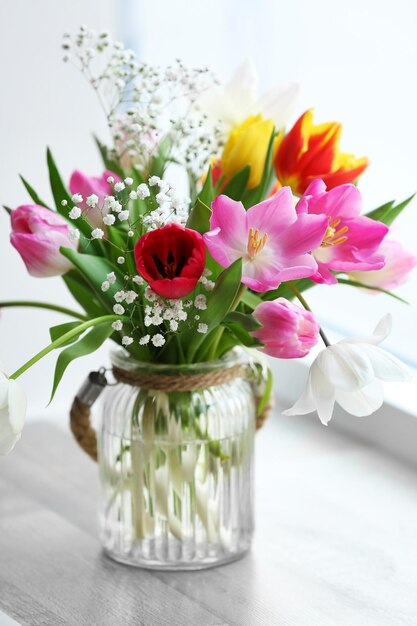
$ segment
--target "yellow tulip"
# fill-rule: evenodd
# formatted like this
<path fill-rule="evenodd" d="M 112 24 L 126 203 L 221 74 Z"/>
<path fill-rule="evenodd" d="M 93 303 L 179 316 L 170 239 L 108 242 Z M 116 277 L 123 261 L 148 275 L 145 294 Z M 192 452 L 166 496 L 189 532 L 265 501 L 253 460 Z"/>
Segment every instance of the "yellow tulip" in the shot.
<path fill-rule="evenodd" d="M 251 169 L 247 187 L 251 189 L 259 185 L 261 181 L 264 169 L 269 144 L 274 127 L 274 123 L 270 120 L 266 120 L 260 115 L 250 116 L 241 124 L 233 128 L 224 147 L 223 153 L 221 159 L 221 165 L 223 174 L 226 178 L 230 178 L 246 166 L 249 165 Z M 276 152 L 281 136 L 275 138 L 274 153 Z"/>

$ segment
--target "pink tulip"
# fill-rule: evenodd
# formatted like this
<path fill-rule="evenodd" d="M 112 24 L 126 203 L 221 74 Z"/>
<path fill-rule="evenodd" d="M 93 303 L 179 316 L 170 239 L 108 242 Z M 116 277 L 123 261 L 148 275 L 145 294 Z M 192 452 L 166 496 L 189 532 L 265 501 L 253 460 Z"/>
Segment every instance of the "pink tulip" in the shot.
<path fill-rule="evenodd" d="M 318 272 L 310 278 L 317 283 L 336 284 L 338 279 L 329 270 L 346 272 L 380 270 L 384 265 L 384 256 L 379 253 L 380 244 L 389 230 L 387 226 L 382 223 L 360 215 L 362 202 L 360 191 L 352 184 L 344 184 L 327 191 L 325 183 L 319 179 L 315 179 L 309 186 L 297 205 L 297 211 L 299 215 L 325 215 L 328 221 L 328 227 L 321 245 L 313 249 L 313 255 L 318 264 Z"/>
<path fill-rule="evenodd" d="M 283 298 L 279 298 L 273 301 L 261 302 L 254 311 L 253 316 L 262 324 L 261 328 L 250 333 L 265 345 L 260 350 L 271 356 L 278 358 L 297 358 L 306 356 L 312 347 L 318 342 L 319 325 L 313 314 Z"/>
<path fill-rule="evenodd" d="M 236 259 L 243 258 L 242 282 L 255 291 L 261 292 L 276 288 L 281 282 L 310 276 L 317 271 L 317 264 L 309 251 L 321 245 L 328 223 L 326 215 L 297 215 L 290 187 L 285 187 L 272 197 L 250 208 L 246 211 L 242 203 L 221 195 L 213 201 L 210 229 L 204 236 L 208 248 L 214 259 L 224 267 L 231 265 Z"/>
<path fill-rule="evenodd" d="M 360 271 L 349 272 L 349 276 L 354 280 L 370 286 L 390 290 L 400 285 L 406 281 L 410 272 L 417 264 L 417 257 L 413 254 L 405 249 L 399 241 L 392 239 L 385 239 L 382 243 L 377 252 L 385 257 L 385 264 L 383 268 L 379 270 L 366 272 Z M 372 289 L 371 294 L 377 294 L 377 291 Z"/>
<path fill-rule="evenodd" d="M 71 269 L 72 265 L 59 251 L 61 246 L 77 249 L 77 242 L 70 238 L 70 228 L 67 222 L 58 214 L 39 205 L 22 205 L 11 212 L 11 220 L 12 232 L 10 238 L 12 244 L 20 254 L 29 273 L 34 276 L 42 277 L 60 275 Z"/>
<path fill-rule="evenodd" d="M 69 188 L 72 195 L 78 193 L 83 196 L 83 202 L 77 204 L 83 211 L 85 216 L 90 224 L 95 227 L 102 227 L 103 224 L 102 217 L 105 213 L 102 208 L 102 206 L 105 196 L 113 194 L 112 187 L 106 180 L 112 176 L 115 182 L 120 182 L 121 179 L 111 171 L 107 170 L 99 177 L 88 176 L 79 170 L 76 170 L 72 173 L 69 184 Z M 86 205 L 86 198 L 94 194 L 98 197 L 98 206 L 93 208 Z"/>

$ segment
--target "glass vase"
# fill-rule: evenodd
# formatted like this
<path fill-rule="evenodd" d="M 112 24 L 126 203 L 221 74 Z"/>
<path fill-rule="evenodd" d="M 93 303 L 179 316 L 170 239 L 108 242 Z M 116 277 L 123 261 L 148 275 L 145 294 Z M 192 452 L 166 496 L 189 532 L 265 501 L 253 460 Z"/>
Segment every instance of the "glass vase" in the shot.
<path fill-rule="evenodd" d="M 245 352 L 235 349 L 220 361 L 184 366 L 160 365 L 136 362 L 121 351 L 112 354 L 113 371 L 124 381 L 106 388 L 98 440 L 98 456 L 102 496 L 100 510 L 100 537 L 106 553 L 118 561 L 146 568 L 179 570 L 204 568 L 232 561 L 240 557 L 249 549 L 253 533 L 253 490 L 255 413 L 254 368 Z"/>

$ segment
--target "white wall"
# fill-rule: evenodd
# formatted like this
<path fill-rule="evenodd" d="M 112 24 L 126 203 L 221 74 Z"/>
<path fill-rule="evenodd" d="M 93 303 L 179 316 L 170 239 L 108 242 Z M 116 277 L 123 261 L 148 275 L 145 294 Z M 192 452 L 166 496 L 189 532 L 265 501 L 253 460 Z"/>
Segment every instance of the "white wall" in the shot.
<path fill-rule="evenodd" d="M 118 29 L 117 0 L 3 0 L 0 4 L 0 83 L 1 87 L 0 110 L 0 143 L 2 156 L 0 171 L 0 203 L 13 207 L 28 202 L 28 197 L 18 178 L 18 173 L 22 173 L 45 199 L 50 198 L 45 157 L 46 145 L 50 146 L 66 179 L 75 167 L 94 174 L 100 172 L 101 165 L 91 136 L 93 131 L 105 137 L 106 126 L 92 91 L 76 69 L 62 62 L 61 37 L 64 30 L 74 30 L 83 22 L 94 28 Z M 61 315 L 30 309 L 7 309 L 0 314 L 0 361 L 9 374 L 48 343 L 48 327 L 68 320 Z M 1 299 L 29 299 L 55 302 L 72 307 L 72 300 L 60 278 L 41 279 L 29 277 L 18 254 L 8 243 L 9 223 L 7 213 L 0 211 L 0 245 Z M 29 396 L 29 415 L 62 415 L 67 411 L 72 396 L 88 370 L 100 365 L 107 354 L 105 349 L 101 354 L 87 358 L 71 366 L 54 403 L 45 411 L 51 387 L 55 355 L 50 355 L 21 378 Z"/>

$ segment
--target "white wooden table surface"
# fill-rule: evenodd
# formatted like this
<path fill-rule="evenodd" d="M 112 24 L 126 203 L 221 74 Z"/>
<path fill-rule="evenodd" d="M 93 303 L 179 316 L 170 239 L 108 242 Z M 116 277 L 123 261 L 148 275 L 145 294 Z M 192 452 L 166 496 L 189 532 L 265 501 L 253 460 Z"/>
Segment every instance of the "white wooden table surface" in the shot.
<path fill-rule="evenodd" d="M 97 474 L 95 464 L 78 449 L 68 433 L 45 422 L 28 426 L 14 454 L 0 461 L 0 625 L 17 622 L 23 626 L 120 626 L 131 625 L 210 626 L 219 625 L 312 626 L 417 626 L 417 474 L 412 469 L 317 424 L 314 419 L 282 418 L 275 415 L 257 437 L 257 532 L 252 552 L 242 560 L 226 566 L 200 572 L 176 573 L 148 572 L 113 563 L 102 555 L 96 534 L 96 504 Z"/>

